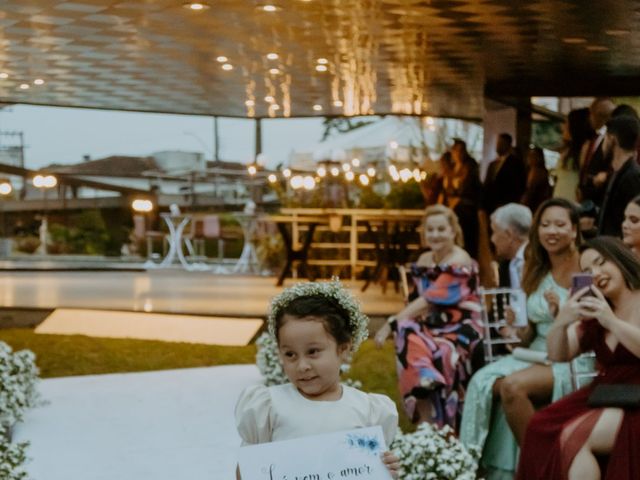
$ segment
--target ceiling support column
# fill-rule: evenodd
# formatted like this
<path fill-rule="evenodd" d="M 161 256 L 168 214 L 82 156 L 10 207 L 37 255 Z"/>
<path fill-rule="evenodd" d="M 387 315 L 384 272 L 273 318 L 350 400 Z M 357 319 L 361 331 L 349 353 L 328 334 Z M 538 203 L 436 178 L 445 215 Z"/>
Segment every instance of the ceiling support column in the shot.
<path fill-rule="evenodd" d="M 257 160 L 258 155 L 262 153 L 262 137 L 261 118 L 255 118 L 255 151 L 254 160 Z"/>

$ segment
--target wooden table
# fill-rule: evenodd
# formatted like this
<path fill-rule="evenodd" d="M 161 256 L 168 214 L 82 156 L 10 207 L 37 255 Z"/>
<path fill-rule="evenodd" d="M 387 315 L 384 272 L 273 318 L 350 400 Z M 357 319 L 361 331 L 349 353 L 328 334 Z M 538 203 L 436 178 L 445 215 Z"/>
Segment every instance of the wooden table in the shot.
<path fill-rule="evenodd" d="M 376 267 L 377 261 L 358 258 L 358 253 L 363 250 L 371 250 L 376 248 L 376 243 L 364 242 L 361 234 L 367 231 L 367 221 L 371 232 L 371 225 L 385 222 L 389 225 L 397 225 L 403 223 L 417 224 L 425 214 L 423 209 L 357 209 L 283 208 L 279 215 L 267 217 L 278 224 L 281 233 L 286 229 L 283 239 L 293 254 L 300 252 L 305 257 L 303 265 L 324 265 L 349 266 L 351 279 L 354 280 L 359 270 L 366 267 Z M 313 233 L 321 230 L 339 232 L 348 232 L 349 242 L 313 242 Z M 335 258 L 321 259 L 308 259 L 308 250 L 315 248 L 338 251 L 348 250 L 347 258 L 342 258 L 338 253 Z M 418 251 L 421 247 L 420 243 L 413 242 L 406 245 L 408 249 Z M 301 237 L 304 232 L 309 234 L 304 238 Z M 288 223 L 291 228 L 285 228 Z M 286 238 L 290 231 L 290 238 Z M 285 275 L 284 270 L 281 275 Z"/>

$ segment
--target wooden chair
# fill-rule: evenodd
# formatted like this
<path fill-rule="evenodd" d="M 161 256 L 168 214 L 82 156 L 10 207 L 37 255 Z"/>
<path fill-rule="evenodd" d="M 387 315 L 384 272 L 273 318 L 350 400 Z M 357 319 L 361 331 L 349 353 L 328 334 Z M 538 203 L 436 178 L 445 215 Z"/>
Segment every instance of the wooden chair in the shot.
<path fill-rule="evenodd" d="M 217 258 L 219 262 L 223 262 L 224 258 L 224 250 L 225 238 L 222 229 L 219 215 L 215 214 L 209 214 L 197 219 L 192 222 L 192 230 L 189 235 L 192 239 L 196 256 L 205 257 L 205 240 L 210 239 L 217 240 Z"/>
<path fill-rule="evenodd" d="M 483 340 L 485 363 L 490 363 L 505 355 L 497 349 L 504 350 L 506 346 L 520 344 L 520 339 L 516 337 L 504 338 L 497 334 L 499 329 L 508 325 L 505 316 L 506 307 L 510 305 L 515 295 L 525 295 L 521 289 L 503 288 L 490 288 L 488 289 L 480 287 L 481 307 L 481 315 L 484 331 L 484 336 Z"/>

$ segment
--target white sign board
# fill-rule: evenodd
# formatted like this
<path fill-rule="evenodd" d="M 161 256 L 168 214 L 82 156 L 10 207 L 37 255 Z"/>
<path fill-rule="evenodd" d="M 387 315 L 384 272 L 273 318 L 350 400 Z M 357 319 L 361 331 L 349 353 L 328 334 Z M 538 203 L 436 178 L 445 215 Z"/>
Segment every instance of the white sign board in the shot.
<path fill-rule="evenodd" d="M 324 434 L 296 439 L 241 447 L 239 451 L 239 464 L 242 480 L 390 480 L 391 476 L 381 459 L 381 454 L 387 449 L 385 443 L 381 427 L 377 426 L 367 428 Z"/>

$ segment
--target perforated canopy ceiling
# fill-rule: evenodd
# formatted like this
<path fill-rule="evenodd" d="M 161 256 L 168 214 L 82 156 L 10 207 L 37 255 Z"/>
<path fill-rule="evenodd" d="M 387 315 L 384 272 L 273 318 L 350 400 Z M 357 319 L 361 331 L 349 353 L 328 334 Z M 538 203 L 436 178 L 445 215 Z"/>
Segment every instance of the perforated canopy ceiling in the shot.
<path fill-rule="evenodd" d="M 8 102 L 164 112 L 250 117 L 401 113 L 477 117 L 483 114 L 483 96 L 559 94 L 636 93 L 640 72 L 639 1 L 539 0 L 279 0 L 271 12 L 266 4 L 248 0 L 211 0 L 202 11 L 184 7 L 183 1 L 157 0 L 106 1 L 0 0 L 0 101 Z"/>

